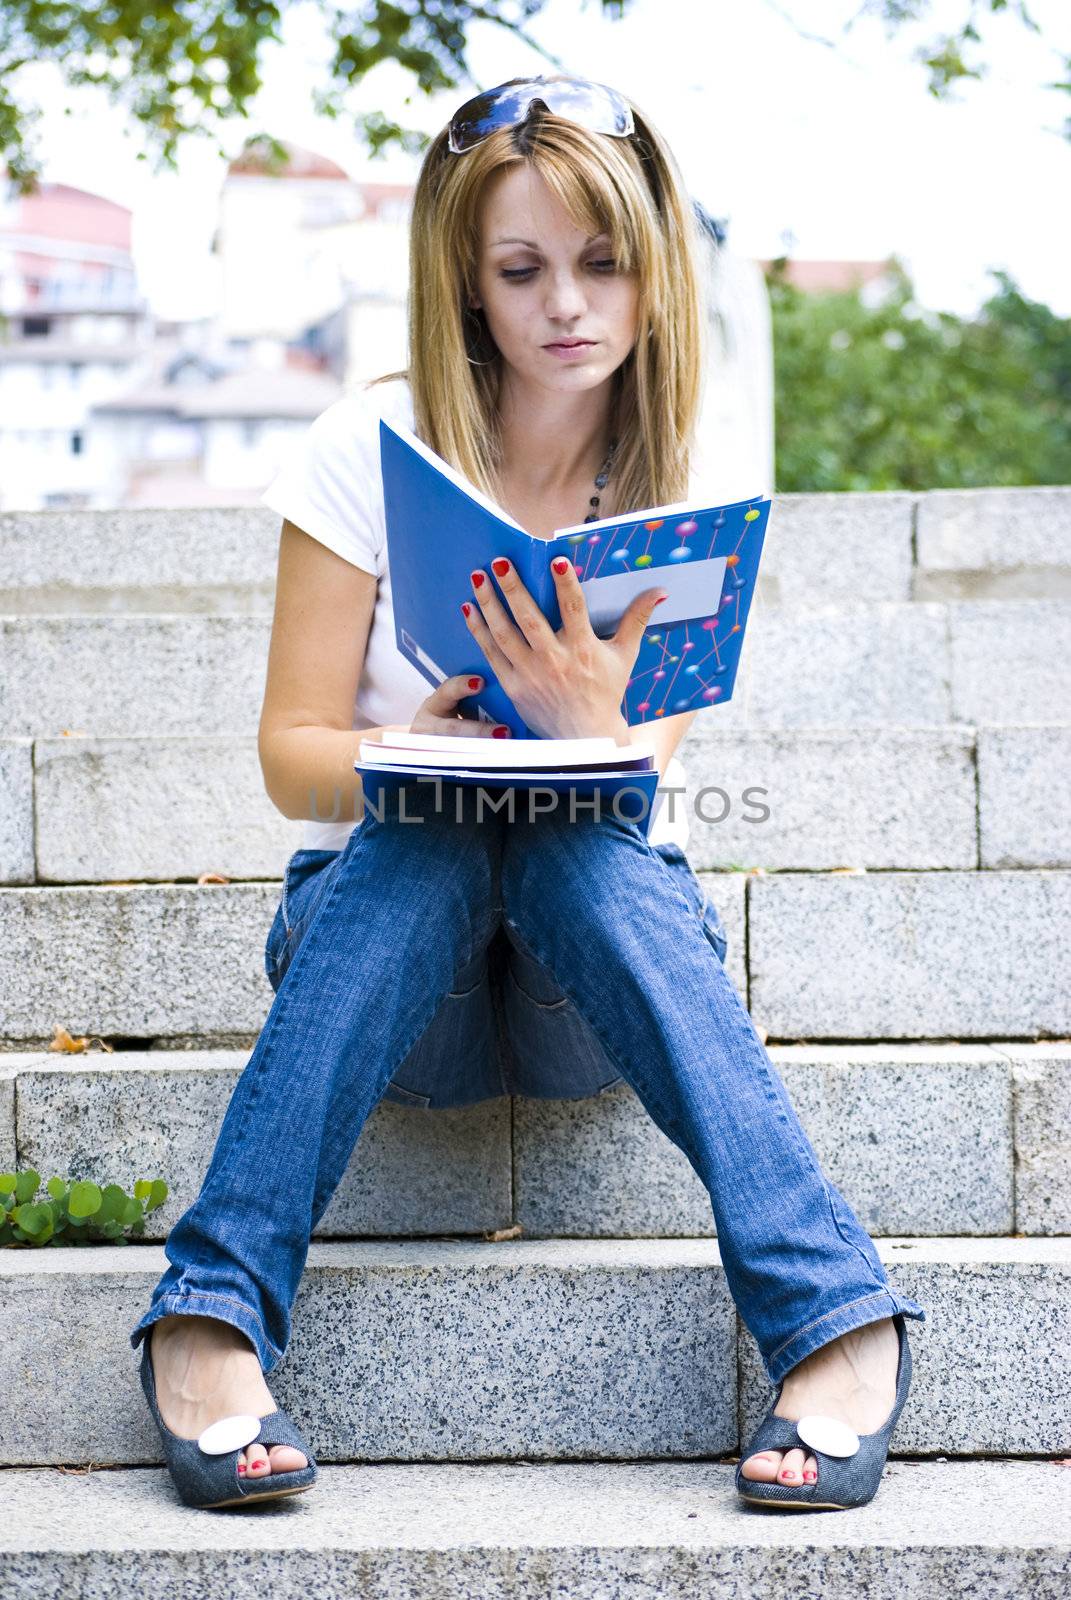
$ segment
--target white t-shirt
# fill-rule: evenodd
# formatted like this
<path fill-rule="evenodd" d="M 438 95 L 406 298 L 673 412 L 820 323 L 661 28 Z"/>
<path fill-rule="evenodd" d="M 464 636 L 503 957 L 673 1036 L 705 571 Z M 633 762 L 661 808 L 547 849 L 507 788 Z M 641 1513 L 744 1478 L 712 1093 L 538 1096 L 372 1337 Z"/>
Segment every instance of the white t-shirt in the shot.
<path fill-rule="evenodd" d="M 261 498 L 261 502 L 362 570 L 378 575 L 379 584 L 363 669 L 356 693 L 352 727 L 357 730 L 411 721 L 419 705 L 432 691 L 432 686 L 397 649 L 386 540 L 384 497 L 379 448 L 379 418 L 415 428 L 410 385 L 404 378 L 366 388 L 361 387 L 337 400 L 313 421 Z M 686 847 L 690 799 L 685 768 L 677 755 L 672 756 L 659 786 L 647 836 L 651 845 L 670 840 Z M 356 824 L 352 819 L 335 822 L 306 820 L 301 848 L 342 849 Z M 755 492 L 754 483 L 741 488 L 738 499 Z M 669 786 L 682 791 L 669 795 Z"/>

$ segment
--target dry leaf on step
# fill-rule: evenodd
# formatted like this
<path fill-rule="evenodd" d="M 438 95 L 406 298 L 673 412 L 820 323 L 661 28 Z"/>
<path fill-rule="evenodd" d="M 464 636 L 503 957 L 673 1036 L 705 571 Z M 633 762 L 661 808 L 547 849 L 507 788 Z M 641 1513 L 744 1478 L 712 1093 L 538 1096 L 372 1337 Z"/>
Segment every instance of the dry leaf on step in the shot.
<path fill-rule="evenodd" d="M 53 1036 L 47 1050 L 65 1053 L 87 1053 L 94 1043 L 99 1044 L 102 1050 L 108 1053 L 114 1053 L 113 1047 L 101 1038 L 88 1036 L 74 1037 L 58 1023 L 54 1028 Z"/>

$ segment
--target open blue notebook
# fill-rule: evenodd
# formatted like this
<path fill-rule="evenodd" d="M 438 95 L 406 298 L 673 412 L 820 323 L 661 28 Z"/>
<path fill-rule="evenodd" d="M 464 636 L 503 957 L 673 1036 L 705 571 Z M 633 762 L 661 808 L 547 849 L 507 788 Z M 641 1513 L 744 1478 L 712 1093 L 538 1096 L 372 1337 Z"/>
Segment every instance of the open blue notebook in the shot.
<path fill-rule="evenodd" d="M 460 705 L 484 719 L 508 724 L 515 738 L 540 737 L 520 717 L 470 633 L 459 604 L 474 597 L 469 572 L 481 567 L 494 585 L 491 560 L 500 555 L 508 557 L 553 629 L 562 623 L 550 561 L 564 553 L 575 565 L 596 635 L 610 637 L 635 594 L 657 586 L 669 591 L 643 639 L 621 707 L 627 725 L 636 725 L 683 712 L 712 708 L 731 699 L 771 505 L 769 495 L 720 506 L 682 502 L 558 530 L 549 540 L 534 537 L 409 430 L 379 419 L 387 537 L 397 648 L 434 687 L 451 675 L 469 671 L 483 675 L 484 687 Z"/>

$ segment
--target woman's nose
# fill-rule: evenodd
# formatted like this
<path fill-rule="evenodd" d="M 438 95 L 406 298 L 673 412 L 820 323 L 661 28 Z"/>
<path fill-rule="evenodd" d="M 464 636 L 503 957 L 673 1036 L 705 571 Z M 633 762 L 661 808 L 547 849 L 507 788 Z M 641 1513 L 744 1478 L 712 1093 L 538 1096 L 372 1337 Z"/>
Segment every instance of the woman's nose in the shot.
<path fill-rule="evenodd" d="M 548 316 L 559 319 L 579 316 L 586 308 L 586 301 L 582 285 L 571 275 L 566 277 L 553 279 L 549 285 L 546 308 Z"/>

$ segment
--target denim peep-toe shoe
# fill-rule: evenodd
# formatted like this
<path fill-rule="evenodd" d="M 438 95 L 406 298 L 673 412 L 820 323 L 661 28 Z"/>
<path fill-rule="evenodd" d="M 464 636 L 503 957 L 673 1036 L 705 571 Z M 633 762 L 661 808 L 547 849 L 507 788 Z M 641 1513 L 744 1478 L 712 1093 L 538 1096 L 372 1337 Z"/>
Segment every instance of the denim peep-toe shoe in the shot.
<path fill-rule="evenodd" d="M 157 1403 L 153 1368 L 149 1353 L 151 1337 L 144 1340 L 140 1370 L 141 1383 L 163 1443 L 168 1468 L 183 1504 L 201 1509 L 241 1505 L 253 1501 L 293 1495 L 311 1488 L 319 1474 L 308 1444 L 285 1411 L 278 1409 L 263 1417 L 246 1414 L 225 1417 L 208 1426 L 197 1439 L 185 1439 L 173 1433 L 164 1422 Z M 273 1471 L 264 1477 L 251 1479 L 237 1472 L 239 1453 L 251 1444 L 293 1446 L 307 1457 L 307 1466 L 288 1472 Z"/>
<path fill-rule="evenodd" d="M 880 1484 L 893 1432 L 907 1398 L 913 1366 L 903 1314 L 897 1312 L 893 1318 L 899 1338 L 899 1358 L 895 1400 L 891 1413 L 880 1430 L 860 1436 L 841 1421 L 816 1414 L 805 1416 L 795 1422 L 773 1414 L 784 1386 L 782 1381 L 767 1413 L 741 1456 L 735 1472 L 735 1484 L 742 1500 L 749 1504 L 807 1509 L 849 1509 L 867 1504 L 875 1495 Z M 817 1482 L 795 1485 L 744 1478 L 741 1466 L 750 1456 L 768 1450 L 788 1450 L 798 1448 L 814 1456 L 818 1464 Z"/>

